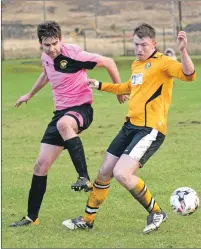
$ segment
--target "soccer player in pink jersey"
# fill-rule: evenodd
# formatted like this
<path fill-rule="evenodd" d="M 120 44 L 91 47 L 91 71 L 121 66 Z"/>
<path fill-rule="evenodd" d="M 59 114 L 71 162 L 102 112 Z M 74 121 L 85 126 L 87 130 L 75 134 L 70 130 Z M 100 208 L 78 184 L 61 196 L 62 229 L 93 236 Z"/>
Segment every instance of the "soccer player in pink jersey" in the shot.
<path fill-rule="evenodd" d="M 40 152 L 35 164 L 31 187 L 29 192 L 27 216 L 23 217 L 22 220 L 12 223 L 8 226 L 15 227 L 33 224 L 38 225 L 39 223 L 38 216 L 43 197 L 46 191 L 47 179 L 48 170 L 56 159 L 64 149 L 68 150 L 72 161 L 78 174 L 78 180 L 70 187 L 76 191 L 90 191 L 93 185 L 90 181 L 83 146 L 78 134 L 89 127 L 93 119 L 93 109 L 91 105 L 93 100 L 92 95 L 92 91 L 87 84 L 88 80 L 87 69 L 92 69 L 97 66 L 106 68 L 113 82 L 117 83 L 121 82 L 118 70 L 113 59 L 84 51 L 76 45 L 68 44 L 64 44 L 62 41 L 61 28 L 55 21 L 48 21 L 38 25 L 37 32 L 40 44 L 43 50 L 41 59 L 43 67 L 43 71 L 37 80 L 29 93 L 20 97 L 17 101 L 15 106 L 19 107 L 23 102 L 27 102 L 41 89 L 50 81 L 55 107 L 54 115 L 51 121 L 48 125 L 41 142 Z M 118 95 L 117 97 L 120 103 L 126 102 L 126 95 Z"/>

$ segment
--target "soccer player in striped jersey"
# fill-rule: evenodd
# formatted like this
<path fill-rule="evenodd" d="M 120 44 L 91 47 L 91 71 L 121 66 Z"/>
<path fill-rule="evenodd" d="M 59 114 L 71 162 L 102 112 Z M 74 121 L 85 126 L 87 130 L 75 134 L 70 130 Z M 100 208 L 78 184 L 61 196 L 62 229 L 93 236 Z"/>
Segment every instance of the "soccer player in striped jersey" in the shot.
<path fill-rule="evenodd" d="M 104 161 L 94 182 L 93 190 L 90 194 L 86 207 L 84 216 L 73 219 L 63 221 L 63 225 L 70 229 L 87 228 L 92 228 L 95 218 L 100 206 L 106 198 L 110 185 L 110 180 L 114 177 L 131 195 L 148 213 L 146 226 L 142 232 L 149 233 L 159 228 L 162 222 L 167 219 L 167 215 L 152 195 L 149 189 L 143 180 L 136 175 L 138 169 L 142 168 L 151 156 L 159 149 L 165 138 L 167 126 L 167 116 L 172 94 L 173 83 L 174 77 L 184 81 L 190 81 L 194 80 L 196 76 L 194 66 L 187 52 L 187 37 L 184 31 L 179 32 L 177 40 L 177 46 L 180 52 L 181 58 L 181 63 L 157 51 L 155 37 L 155 31 L 153 27 L 148 24 L 142 24 L 134 30 L 134 35 L 133 40 L 135 53 L 137 58 L 132 64 L 131 69 L 131 76 L 127 82 L 118 84 L 107 83 L 103 83 L 96 80 L 89 80 L 89 85 L 93 88 L 99 89 L 99 90 L 116 94 L 130 94 L 128 113 L 126 117 L 126 121 L 120 131 L 114 139 L 107 150 Z"/>

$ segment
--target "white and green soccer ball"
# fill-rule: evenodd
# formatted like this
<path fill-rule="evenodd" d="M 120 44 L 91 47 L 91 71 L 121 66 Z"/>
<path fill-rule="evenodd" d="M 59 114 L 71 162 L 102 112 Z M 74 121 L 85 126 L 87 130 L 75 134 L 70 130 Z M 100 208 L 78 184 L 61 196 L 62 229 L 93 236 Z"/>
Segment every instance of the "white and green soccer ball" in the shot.
<path fill-rule="evenodd" d="M 189 187 L 180 187 L 174 191 L 170 198 L 170 205 L 174 213 L 185 216 L 194 213 L 199 206 L 199 198 L 197 193 L 196 192 L 196 191 Z"/>

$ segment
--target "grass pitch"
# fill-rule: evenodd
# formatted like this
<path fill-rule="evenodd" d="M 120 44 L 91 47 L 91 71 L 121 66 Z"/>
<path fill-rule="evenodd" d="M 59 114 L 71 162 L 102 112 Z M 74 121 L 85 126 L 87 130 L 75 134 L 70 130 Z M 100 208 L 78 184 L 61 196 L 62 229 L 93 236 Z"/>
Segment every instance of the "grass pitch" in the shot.
<path fill-rule="evenodd" d="M 19 96 L 28 92 L 41 71 L 38 60 L 29 61 L 7 61 L 3 63 L 2 70 L 2 200 L 2 248 L 9 248 L 197 248 L 201 247 L 201 207 L 190 217 L 182 217 L 174 215 L 170 209 L 169 200 L 171 194 L 177 187 L 188 186 L 196 190 L 201 198 L 201 186 L 200 182 L 201 176 L 201 92 L 200 88 L 201 78 L 201 65 L 196 65 L 197 77 L 196 82 L 186 83 L 175 80 L 172 103 L 169 113 L 168 132 L 165 142 L 160 149 L 147 163 L 144 168 L 139 171 L 138 175 L 143 178 L 158 202 L 168 214 L 169 218 L 167 222 L 161 225 L 160 230 L 149 235 L 143 235 L 142 231 L 145 225 L 147 215 L 143 208 L 114 180 L 112 181 L 109 196 L 100 209 L 93 229 L 89 231 L 68 231 L 61 224 L 64 219 L 76 217 L 83 214 L 88 194 L 71 192 L 70 186 L 76 179 L 76 174 L 67 152 L 64 151 L 49 171 L 47 191 L 45 195 L 40 214 L 40 225 L 36 227 L 8 228 L 8 224 L 19 219 L 26 214 L 28 192 L 30 187 L 34 163 L 39 151 L 40 140 L 47 125 L 52 117 L 53 107 L 51 90 L 48 85 L 26 104 L 24 104 L 19 108 L 14 108 L 15 101 Z M 123 124 L 127 109 L 127 104 L 120 105 L 113 94 L 94 91 L 94 121 L 90 128 L 81 135 L 87 157 L 89 172 L 92 179 L 96 176 L 98 169 L 101 165 L 104 153 L 109 144 Z M 130 62 L 123 60 L 119 65 L 122 81 L 126 81 L 130 76 Z M 105 70 L 98 69 L 88 73 L 90 77 L 106 81 L 110 80 Z"/>

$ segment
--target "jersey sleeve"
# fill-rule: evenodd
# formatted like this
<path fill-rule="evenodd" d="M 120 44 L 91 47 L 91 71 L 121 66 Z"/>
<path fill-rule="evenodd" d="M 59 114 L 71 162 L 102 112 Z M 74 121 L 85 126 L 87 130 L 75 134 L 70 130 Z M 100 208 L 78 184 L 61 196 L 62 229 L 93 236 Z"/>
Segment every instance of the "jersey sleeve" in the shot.
<path fill-rule="evenodd" d="M 116 84 L 112 83 L 102 82 L 100 86 L 100 89 L 99 90 L 107 92 L 110 92 L 118 95 L 121 94 L 129 94 L 131 91 L 131 83 L 130 78 L 129 80 L 123 83 Z"/>
<path fill-rule="evenodd" d="M 99 89 L 99 90 L 107 92 L 110 92 L 118 95 L 121 94 L 130 94 L 131 92 L 131 79 L 132 75 L 129 80 L 125 82 L 121 83 L 115 83 L 115 84 L 113 83 L 101 82 Z M 132 72 L 132 68 L 133 62 L 131 66 L 131 70 Z"/>
<path fill-rule="evenodd" d="M 94 53 L 90 53 L 81 49 L 80 47 L 79 49 L 77 49 L 75 57 L 76 62 L 77 61 L 82 62 L 82 67 L 85 69 L 93 69 L 96 65 L 99 59 L 100 55 Z"/>
<path fill-rule="evenodd" d="M 189 75 L 184 74 L 183 70 L 182 69 L 182 64 L 180 62 L 176 61 L 171 58 L 168 57 L 167 59 L 164 59 L 163 67 L 162 70 L 170 77 L 174 77 L 183 81 L 191 81 L 195 80 L 196 76 L 196 75 L 195 71 L 193 74 Z"/>

